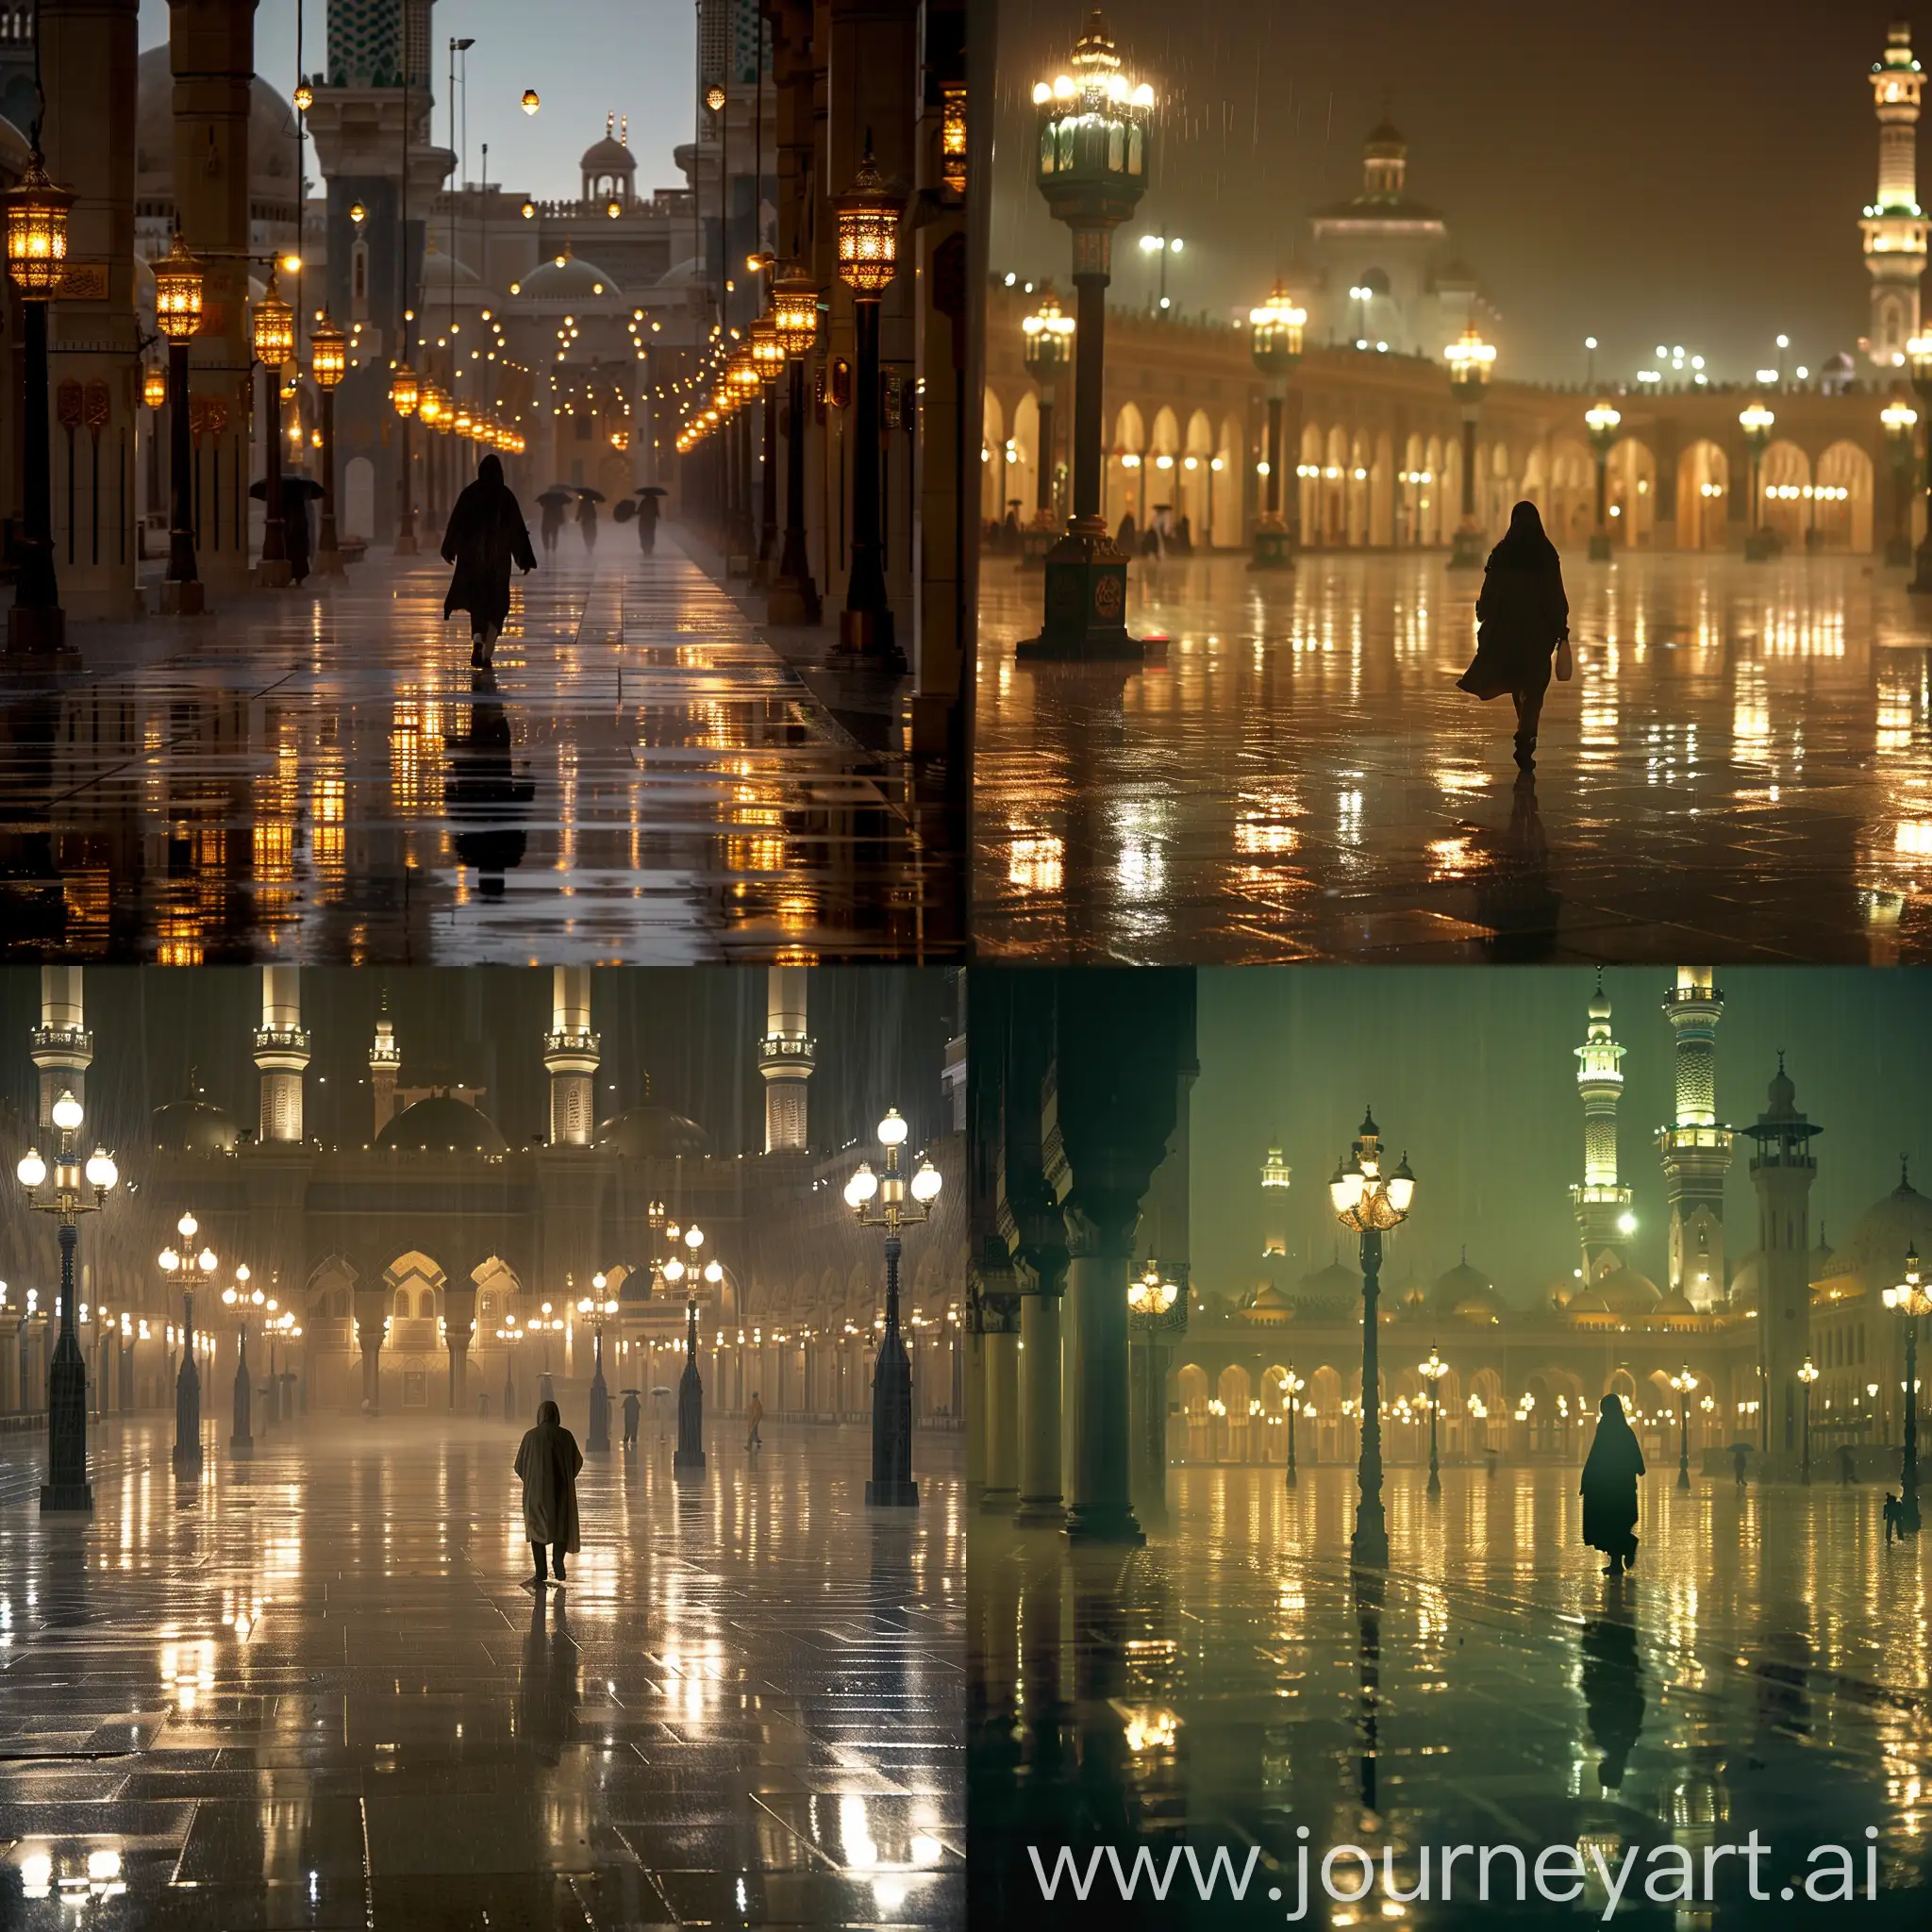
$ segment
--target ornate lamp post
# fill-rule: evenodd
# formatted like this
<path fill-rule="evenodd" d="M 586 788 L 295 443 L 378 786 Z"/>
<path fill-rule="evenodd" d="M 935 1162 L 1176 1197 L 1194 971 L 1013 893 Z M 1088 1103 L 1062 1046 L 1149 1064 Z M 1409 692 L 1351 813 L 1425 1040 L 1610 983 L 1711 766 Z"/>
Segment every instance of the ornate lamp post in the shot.
<path fill-rule="evenodd" d="M 192 503 L 193 493 L 189 361 L 190 344 L 202 321 L 204 275 L 201 264 L 188 251 L 177 227 L 168 255 L 152 263 L 158 328 L 167 340 L 170 425 L 170 558 L 162 591 L 162 612 L 192 616 L 205 609 L 205 591 L 198 578 Z"/>
<path fill-rule="evenodd" d="M 1429 1416 L 1429 1455 L 1426 1494 L 1432 1499 L 1440 1499 L 1441 1491 L 1438 1436 L 1439 1391 L 1440 1379 L 1448 1373 L 1448 1365 L 1441 1360 L 1436 1345 L 1432 1342 L 1430 1356 L 1418 1366 L 1418 1372 L 1427 1385 L 1427 1398 Z"/>
<path fill-rule="evenodd" d="M 778 485 L 776 382 L 789 358 L 779 339 L 774 315 L 768 313 L 752 324 L 750 333 L 750 356 L 761 386 L 762 475 L 759 495 L 759 525 L 757 557 L 760 582 L 768 578 L 776 542 L 777 489 Z"/>
<path fill-rule="evenodd" d="M 1821 1372 L 1807 1354 L 1803 1365 L 1795 1372 L 1804 1388 L 1801 1470 L 1801 1481 L 1807 1486 L 1811 1480 L 1810 1426 L 1812 1385 L 1819 1377 Z"/>
<path fill-rule="evenodd" d="M 1074 513 L 1065 533 L 1046 554 L 1043 625 L 1040 636 L 1018 646 L 1022 658 L 1087 659 L 1139 658 L 1143 653 L 1124 625 L 1127 559 L 1111 544 L 1102 507 L 1102 405 L 1107 290 L 1110 280 L 1112 230 L 1131 216 L 1147 187 L 1152 142 L 1153 90 L 1128 82 L 1097 8 L 1072 56 L 1071 71 L 1036 85 L 1035 183 L 1053 215 L 1071 228 L 1077 298 L 1076 361 L 1073 438 Z"/>
<path fill-rule="evenodd" d="M 1383 1234 L 1407 1219 L 1416 1184 L 1405 1156 L 1395 1172 L 1384 1175 L 1379 1130 L 1368 1113 L 1345 1162 L 1340 1162 L 1329 1183 L 1332 1207 L 1341 1224 L 1357 1232 L 1363 1281 L 1364 1324 L 1358 1499 L 1351 1547 L 1353 1561 L 1372 1567 L 1387 1567 L 1389 1551 L 1382 1489 L 1378 1341 L 1378 1299 Z"/>
<path fill-rule="evenodd" d="M 844 1189 L 844 1197 L 860 1225 L 885 1229 L 886 1291 L 884 1329 L 874 1357 L 872 1477 L 865 1490 L 868 1506 L 912 1507 L 919 1501 L 911 1473 L 912 1398 L 910 1364 L 900 1327 L 899 1270 L 902 1227 L 926 1223 L 942 1185 L 942 1176 L 927 1158 L 908 1182 L 901 1172 L 900 1152 L 910 1129 L 895 1108 L 890 1108 L 876 1129 L 884 1154 L 881 1173 L 862 1160 Z"/>
<path fill-rule="evenodd" d="M 1127 1300 L 1130 1350 L 1140 1360 L 1142 1416 L 1145 1503 L 1164 1507 L 1165 1474 L 1167 1457 L 1165 1373 L 1161 1338 L 1186 1332 L 1188 1319 L 1188 1299 L 1183 1282 L 1168 1277 L 1151 1253 L 1142 1274 L 1128 1284 Z"/>
<path fill-rule="evenodd" d="M 193 1291 L 196 1280 L 208 1282 L 218 1266 L 218 1257 L 208 1245 L 196 1252 L 193 1243 L 200 1225 L 192 1211 L 183 1213 L 176 1224 L 183 1247 L 164 1246 L 158 1257 L 158 1266 L 171 1288 L 178 1277 L 183 1291 L 183 1356 L 175 1386 L 176 1431 L 173 1453 L 173 1470 L 178 1478 L 198 1481 L 202 1468 L 200 1379 L 194 1354 Z"/>
<path fill-rule="evenodd" d="M 1774 411 L 1760 402 L 1754 402 L 1740 413 L 1739 422 L 1745 438 L 1749 457 L 1750 506 L 1744 553 L 1746 560 L 1763 561 L 1774 555 L 1778 546 L 1774 534 L 1764 525 L 1762 512 L 1761 462 L 1775 419 Z"/>
<path fill-rule="evenodd" d="M 732 398 L 734 425 L 725 443 L 726 457 L 735 477 L 728 544 L 728 567 L 741 574 L 751 573 L 757 542 L 752 525 L 749 404 L 761 393 L 762 379 L 748 341 L 729 357 L 724 378 Z"/>
<path fill-rule="evenodd" d="M 40 1491 L 42 1513 L 92 1512 L 92 1501 L 87 1468 L 87 1371 L 77 1336 L 75 1261 L 79 1216 L 102 1208 L 119 1178 L 115 1161 L 100 1147 L 82 1164 L 77 1135 L 85 1115 L 72 1093 L 63 1091 L 52 1108 L 52 1122 L 58 1135 L 50 1197 L 42 1200 L 39 1193 L 50 1171 L 36 1147 L 19 1160 L 16 1175 L 25 1191 L 29 1208 L 58 1217 L 61 1272 L 58 1336 L 48 1370 L 48 1479 Z"/>
<path fill-rule="evenodd" d="M 282 588 L 291 582 L 287 553 L 281 468 L 281 370 L 294 351 L 293 310 L 279 295 L 275 270 L 272 265 L 266 291 L 253 309 L 252 349 L 265 375 L 264 454 L 265 458 L 265 517 L 262 548 L 256 579 L 260 588 Z"/>
<path fill-rule="evenodd" d="M 1595 522 L 1590 543 L 1589 555 L 1592 561 L 1608 561 L 1611 555 L 1607 496 L 1607 458 L 1621 422 L 1621 412 L 1608 403 L 1599 402 L 1585 413 L 1585 421 L 1595 461 Z"/>
<path fill-rule="evenodd" d="M 1291 1364 L 1286 1374 L 1283 1386 L 1288 1438 L 1287 1452 L 1286 1481 L 1288 1487 L 1294 1488 L 1298 1481 L 1296 1438 L 1296 1418 L 1301 1407 L 1299 1396 L 1307 1385 Z"/>
<path fill-rule="evenodd" d="M 579 1298 L 575 1307 L 591 1328 L 593 1339 L 593 1373 L 590 1392 L 587 1447 L 593 1451 L 608 1452 L 609 1401 L 604 1371 L 604 1332 L 606 1321 L 619 1313 L 619 1302 L 609 1293 L 607 1274 L 600 1271 L 592 1275 L 592 1295 Z"/>
<path fill-rule="evenodd" d="M 1685 1366 L 1678 1374 L 1669 1378 L 1669 1385 L 1677 1394 L 1680 1429 L 1679 1465 L 1676 1487 L 1687 1491 L 1690 1487 L 1688 1455 L 1688 1419 L 1690 1395 L 1699 1385 L 1699 1378 Z"/>
<path fill-rule="evenodd" d="M 6 197 L 8 267 L 22 304 L 24 346 L 23 446 L 24 522 L 15 599 L 8 620 L 8 650 L 24 654 L 58 654 L 66 644 L 54 557 L 48 389 L 47 305 L 58 293 L 66 258 L 68 219 L 75 196 L 52 185 L 44 170 L 35 121 L 33 155 L 26 175 Z"/>
<path fill-rule="evenodd" d="M 1291 302 L 1285 285 L 1277 279 L 1267 303 L 1250 311 L 1250 349 L 1255 367 L 1268 381 L 1265 453 L 1264 513 L 1256 527 L 1251 569 L 1291 569 L 1299 537 L 1299 487 L 1290 491 L 1288 517 L 1281 516 L 1286 459 L 1283 419 L 1288 379 L 1301 358 L 1306 311 Z M 1291 438 L 1298 444 L 1297 431 Z"/>
<path fill-rule="evenodd" d="M 682 1238 L 691 1255 L 690 1265 L 674 1251 L 661 1266 L 664 1277 L 674 1288 L 688 1279 L 686 1360 L 678 1390 L 677 1407 L 678 1437 L 674 1457 L 674 1472 L 687 1475 L 702 1474 L 706 1467 L 703 1435 L 703 1388 L 697 1366 L 698 1253 L 705 1240 L 701 1229 L 693 1225 L 684 1231 Z M 722 1279 L 722 1272 L 714 1260 L 705 1272 L 719 1271 L 714 1279 Z M 679 1238 L 675 1224 L 666 1233 L 674 1242 Z"/>
<path fill-rule="evenodd" d="M 1451 371 L 1451 389 L 1461 407 L 1461 492 L 1460 520 L 1452 539 L 1451 568 L 1475 568 L 1482 562 L 1481 535 L 1475 516 L 1475 432 L 1482 398 L 1489 382 L 1497 353 L 1494 346 L 1486 342 L 1472 321 L 1458 340 L 1444 350 Z"/>
<path fill-rule="evenodd" d="M 874 163 L 869 129 L 863 158 L 852 189 L 835 201 L 840 275 L 854 293 L 858 360 L 854 423 L 853 535 L 847 600 L 841 621 L 841 647 L 879 658 L 895 669 L 904 669 L 904 658 L 895 641 L 893 617 L 887 601 L 881 549 L 879 308 L 881 295 L 895 278 L 899 225 L 906 206 L 904 197 L 889 188 Z"/>
<path fill-rule="evenodd" d="M 399 507 L 395 555 L 411 556 L 418 554 L 412 488 L 410 426 L 423 397 L 423 384 L 408 361 L 404 359 L 392 371 L 390 387 L 390 401 L 401 424 L 399 480 Z"/>
<path fill-rule="evenodd" d="M 251 1307 L 261 1307 L 266 1299 L 262 1291 L 250 1288 L 251 1271 L 245 1262 L 237 1265 L 234 1284 L 223 1291 L 223 1304 L 236 1311 L 238 1352 L 233 1391 L 233 1423 L 230 1444 L 231 1453 L 240 1456 L 252 1455 L 252 1384 L 246 1357 L 247 1312 Z"/>
<path fill-rule="evenodd" d="M 1914 1243 L 1907 1253 L 1904 1281 L 1883 1291 L 1883 1304 L 1899 1311 L 1905 1318 L 1906 1357 L 1904 1439 L 1901 1487 L 1902 1524 L 1907 1533 L 1916 1534 L 1922 1524 L 1919 1499 L 1918 1431 L 1917 1332 L 1920 1319 L 1932 1311 L 1932 1296 L 1922 1280 L 1920 1261 Z"/>
<path fill-rule="evenodd" d="M 1903 401 L 1893 400 L 1881 410 L 1880 418 L 1891 458 L 1893 491 L 1893 531 L 1887 543 L 1885 561 L 1889 567 L 1907 566 L 1913 561 L 1910 536 L 1910 507 L 1916 460 L 1915 433 L 1918 412 Z"/>
<path fill-rule="evenodd" d="M 786 458 L 786 521 L 771 607 L 772 622 L 815 624 L 820 620 L 820 603 L 807 551 L 805 511 L 805 464 L 807 441 L 806 360 L 817 344 L 819 311 L 818 285 L 808 275 L 796 271 L 777 280 L 774 288 L 772 317 L 777 341 L 787 359 Z"/>
<path fill-rule="evenodd" d="M 1046 534 L 1055 524 L 1058 502 L 1057 451 L 1054 416 L 1057 383 L 1073 359 L 1075 319 L 1063 313 L 1058 295 L 1049 285 L 1042 292 L 1039 309 L 1023 319 L 1023 362 L 1037 387 L 1039 421 L 1034 526 L 1037 533 L 1025 555 L 1029 563 L 1044 561 Z"/>
<path fill-rule="evenodd" d="M 321 394 L 321 415 L 323 491 L 320 532 L 317 552 L 317 570 L 323 575 L 341 575 L 337 525 L 337 479 L 334 393 L 346 373 L 346 338 L 325 314 L 310 337 L 311 372 Z"/>

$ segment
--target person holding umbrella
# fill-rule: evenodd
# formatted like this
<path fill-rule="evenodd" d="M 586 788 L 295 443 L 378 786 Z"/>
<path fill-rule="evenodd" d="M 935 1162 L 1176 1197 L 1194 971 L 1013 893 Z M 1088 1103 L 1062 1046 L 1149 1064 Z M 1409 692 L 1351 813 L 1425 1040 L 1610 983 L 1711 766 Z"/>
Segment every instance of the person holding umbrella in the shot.
<path fill-rule="evenodd" d="M 540 533 L 546 556 L 553 556 L 563 525 L 565 511 L 574 499 L 568 486 L 556 485 L 542 492 L 537 500 L 541 511 Z"/>
<path fill-rule="evenodd" d="M 285 548 L 292 583 L 300 586 L 310 573 L 313 550 L 311 539 L 310 502 L 324 493 L 322 484 L 300 474 L 285 474 L 281 480 Z M 265 477 L 251 485 L 249 495 L 257 500 L 266 500 L 267 486 Z"/>
<path fill-rule="evenodd" d="M 598 531 L 598 516 L 596 505 L 602 498 L 602 491 L 581 486 L 577 491 L 578 502 L 576 520 L 586 546 L 587 554 L 594 552 Z"/>
<path fill-rule="evenodd" d="M 509 612 L 511 562 L 527 574 L 537 566 L 518 500 L 506 483 L 500 458 L 493 452 L 481 458 L 476 479 L 460 492 L 450 518 L 440 554 L 455 570 L 444 606 L 445 621 L 458 609 L 469 611 L 473 640 L 472 668 L 486 669 L 491 665 L 494 645 Z"/>
<path fill-rule="evenodd" d="M 639 500 L 637 512 L 641 549 L 644 555 L 653 555 L 659 515 L 659 500 L 666 492 L 658 486 L 645 486 L 638 491 Z"/>
<path fill-rule="evenodd" d="M 641 1409 L 641 1391 L 634 1388 L 623 1390 L 623 1407 L 622 1447 L 627 1449 L 636 1447 L 638 1441 Z"/>

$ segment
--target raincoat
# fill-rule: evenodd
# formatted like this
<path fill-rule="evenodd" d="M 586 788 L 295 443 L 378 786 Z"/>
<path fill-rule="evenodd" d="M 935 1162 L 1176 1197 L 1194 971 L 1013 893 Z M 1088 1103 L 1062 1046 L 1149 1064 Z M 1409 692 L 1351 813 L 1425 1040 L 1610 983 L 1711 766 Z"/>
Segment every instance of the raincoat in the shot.
<path fill-rule="evenodd" d="M 562 1426 L 555 1402 L 541 1405 L 537 1424 L 523 1437 L 513 1468 L 524 1484 L 524 1516 L 526 1538 L 531 1543 L 562 1547 L 567 1554 L 575 1554 L 580 1546 L 580 1527 L 575 1481 L 583 1465 L 583 1457 L 572 1433 Z"/>

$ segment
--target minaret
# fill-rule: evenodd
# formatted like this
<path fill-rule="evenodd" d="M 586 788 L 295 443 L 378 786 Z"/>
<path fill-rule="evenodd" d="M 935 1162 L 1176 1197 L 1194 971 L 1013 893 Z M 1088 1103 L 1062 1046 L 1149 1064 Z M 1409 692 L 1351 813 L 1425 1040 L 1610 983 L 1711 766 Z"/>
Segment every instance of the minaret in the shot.
<path fill-rule="evenodd" d="M 263 1143 L 299 1143 L 305 1139 L 303 1074 L 310 1058 L 310 1037 L 302 1024 L 298 968 L 290 964 L 261 968 L 261 1022 L 254 1036 L 254 1058 L 260 1074 L 258 1140 Z"/>
<path fill-rule="evenodd" d="M 1578 1064 L 1577 1082 L 1584 1108 L 1585 1177 L 1570 1191 L 1581 1237 L 1584 1285 L 1592 1286 L 1603 1274 L 1624 1266 L 1623 1241 L 1635 1225 L 1631 1218 L 1632 1191 L 1618 1180 L 1617 1113 L 1623 1084 L 1621 1064 L 1625 1049 L 1611 1037 L 1611 1007 L 1599 973 L 1595 991 L 1590 1004 L 1586 1043 L 1574 1051 Z"/>
<path fill-rule="evenodd" d="M 808 1034 L 807 972 L 803 967 L 774 966 L 767 969 L 768 1016 L 766 1032 L 758 1042 L 758 1067 L 766 1087 L 766 1153 L 803 1152 L 808 1148 L 808 1091 L 814 1064 L 815 1043 Z"/>
<path fill-rule="evenodd" d="M 544 1044 L 544 1064 L 550 1077 L 550 1145 L 590 1146 L 594 1124 L 594 1078 L 600 1064 L 599 1039 L 591 1026 L 591 968 L 559 966 L 553 969 L 553 1018 Z"/>
<path fill-rule="evenodd" d="M 1750 1170 L 1759 1201 L 1760 1289 L 1758 1309 L 1760 1352 L 1768 1413 L 1765 1439 L 1773 1466 L 1795 1463 L 1801 1453 L 1803 1390 L 1796 1373 L 1807 1355 L 1810 1308 L 1808 1197 L 1817 1169 L 1809 1142 L 1821 1130 L 1795 1108 L 1795 1091 L 1780 1053 L 1777 1072 L 1770 1085 L 1766 1111 L 1745 1131 L 1757 1144 Z"/>
<path fill-rule="evenodd" d="M 1910 46 L 1910 24 L 1897 21 L 1889 28 L 1885 53 L 1870 74 L 1879 128 L 1878 185 L 1874 202 L 1864 209 L 1860 223 L 1866 264 L 1872 276 L 1872 321 L 1867 351 L 1873 362 L 1889 371 L 1904 365 L 1907 344 L 1920 330 L 1920 280 L 1927 262 L 1927 223 L 1918 204 L 1916 189 L 1916 124 L 1919 118 L 1922 72 Z"/>
<path fill-rule="evenodd" d="M 400 1052 L 395 1038 L 385 989 L 382 993 L 369 1062 L 374 1101 L 374 1135 L 379 1137 L 393 1116 L 395 1089 L 400 1069 Z"/>
<path fill-rule="evenodd" d="M 30 1057 L 39 1071 L 38 1125 L 44 1135 L 52 1132 L 51 1109 L 63 1092 L 70 1092 L 85 1107 L 85 1083 L 92 1054 L 92 1041 L 84 1018 L 82 969 L 78 967 L 42 966 L 41 1023 L 32 1035 Z"/>
<path fill-rule="evenodd" d="M 1664 1008 L 1675 1035 L 1675 1104 L 1674 1124 L 1658 1131 L 1669 1206 L 1669 1289 L 1680 1291 L 1702 1312 L 1724 1294 L 1727 1281 L 1724 1239 L 1724 1187 L 1732 1156 L 1732 1131 L 1719 1124 L 1715 1093 L 1715 1037 L 1724 1001 L 1708 967 L 1681 967 Z"/>

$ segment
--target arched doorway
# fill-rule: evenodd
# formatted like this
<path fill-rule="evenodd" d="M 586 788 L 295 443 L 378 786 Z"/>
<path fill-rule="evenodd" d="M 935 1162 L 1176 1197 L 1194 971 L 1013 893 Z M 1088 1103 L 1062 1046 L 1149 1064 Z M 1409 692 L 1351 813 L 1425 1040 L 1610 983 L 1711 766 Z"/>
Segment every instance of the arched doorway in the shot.
<path fill-rule="evenodd" d="M 982 429 L 980 516 L 984 522 L 997 524 L 1003 512 L 1002 501 L 1005 486 L 1004 464 L 1004 413 L 997 396 L 989 386 L 984 394 Z"/>
<path fill-rule="evenodd" d="M 1607 517 L 1612 543 L 1620 547 L 1649 548 L 1653 541 L 1656 496 L 1656 465 L 1654 454 L 1645 443 L 1626 437 L 1611 446 L 1607 465 Z"/>
<path fill-rule="evenodd" d="M 1758 466 L 1761 527 L 1771 530 L 1787 549 L 1803 546 L 1809 523 L 1811 472 L 1809 458 L 1796 443 L 1781 439 L 1768 444 Z"/>
<path fill-rule="evenodd" d="M 1818 460 L 1815 489 L 1814 522 L 1819 548 L 1865 553 L 1873 548 L 1874 503 L 1874 466 L 1866 450 L 1847 440 L 1829 444 Z"/>
<path fill-rule="evenodd" d="M 1708 440 L 1701 440 L 1689 445 L 1680 455 L 1677 467 L 1675 541 L 1681 550 L 1723 550 L 1727 544 L 1731 504 L 1731 487 L 1728 459 L 1722 446 Z"/>
<path fill-rule="evenodd" d="M 1117 529 L 1128 513 L 1134 516 L 1138 529 L 1141 525 L 1142 466 L 1146 444 L 1145 430 L 1141 411 L 1130 402 L 1118 410 L 1107 466 L 1106 516 L 1109 530 Z"/>

